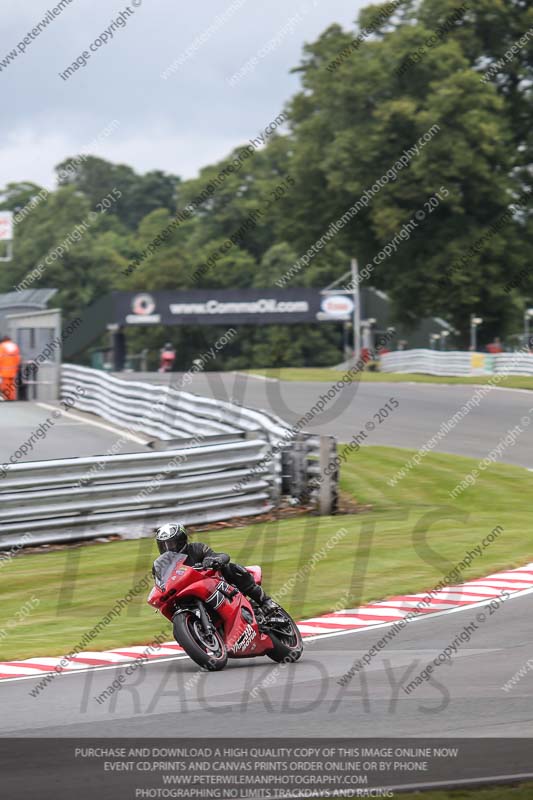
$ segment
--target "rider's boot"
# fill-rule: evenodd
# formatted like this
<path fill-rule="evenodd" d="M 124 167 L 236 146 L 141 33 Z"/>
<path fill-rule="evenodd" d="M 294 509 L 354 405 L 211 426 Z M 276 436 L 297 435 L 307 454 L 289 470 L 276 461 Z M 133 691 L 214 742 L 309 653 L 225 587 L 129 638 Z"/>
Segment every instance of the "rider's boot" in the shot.
<path fill-rule="evenodd" d="M 249 596 L 260 606 L 264 613 L 268 614 L 276 611 L 279 607 L 275 601 L 265 593 L 261 586 L 260 587 L 257 583 L 249 593 Z"/>

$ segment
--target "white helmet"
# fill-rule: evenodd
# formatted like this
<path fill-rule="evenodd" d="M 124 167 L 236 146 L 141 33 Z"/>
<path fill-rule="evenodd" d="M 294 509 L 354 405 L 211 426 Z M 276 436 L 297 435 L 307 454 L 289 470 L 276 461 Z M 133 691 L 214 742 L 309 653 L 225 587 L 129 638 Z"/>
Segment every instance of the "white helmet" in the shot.
<path fill-rule="evenodd" d="M 157 529 L 156 534 L 156 540 L 160 554 L 169 551 L 179 553 L 183 552 L 188 543 L 188 536 L 185 527 L 180 523 L 170 523 L 164 525 Z"/>

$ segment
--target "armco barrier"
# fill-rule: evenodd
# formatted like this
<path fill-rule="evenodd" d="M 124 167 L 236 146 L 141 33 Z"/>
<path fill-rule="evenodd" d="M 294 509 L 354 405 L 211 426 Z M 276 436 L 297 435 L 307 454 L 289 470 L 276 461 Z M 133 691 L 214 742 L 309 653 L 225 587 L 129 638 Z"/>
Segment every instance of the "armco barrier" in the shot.
<path fill-rule="evenodd" d="M 272 438 L 280 439 L 288 426 L 280 419 L 261 411 L 246 408 L 238 405 L 192 394 L 163 385 L 121 380 L 98 370 L 65 364 L 62 369 L 61 395 L 64 400 L 73 395 L 78 409 L 94 413 L 110 421 L 138 432 L 161 439 L 204 437 L 220 434 L 262 431 Z M 84 390 L 83 396 L 78 396 L 75 386 L 82 386 Z"/>
<path fill-rule="evenodd" d="M 0 549 L 4 550 L 16 547 L 67 541 L 115 534 L 141 536 L 150 534 L 158 524 L 177 516 L 186 523 L 198 524 L 264 513 L 274 508 L 279 502 L 281 482 L 281 458 L 277 456 L 264 463 L 270 448 L 267 440 L 240 435 L 235 441 L 155 452 L 23 463 L 9 466 L 0 485 Z"/>
<path fill-rule="evenodd" d="M 389 353 L 382 356 L 380 360 L 380 371 L 388 373 L 422 373 L 440 376 L 478 376 L 500 374 L 533 375 L 533 355 L 528 352 L 503 353 L 494 355 L 486 353 L 458 352 L 444 352 L 425 349 L 415 349 Z"/>
<path fill-rule="evenodd" d="M 280 418 L 263 410 L 252 409 L 233 403 L 197 395 L 176 389 L 171 386 L 119 379 L 104 372 L 84 367 L 63 365 L 61 395 L 64 400 L 72 399 L 78 409 L 97 414 L 105 419 L 140 433 L 164 441 L 194 440 L 199 444 L 209 441 L 210 437 L 233 436 L 245 433 L 262 435 L 274 449 L 281 444 L 282 472 L 282 491 L 302 501 L 312 502 L 322 514 L 333 513 L 337 507 L 337 480 L 328 479 L 317 486 L 315 481 L 317 470 L 325 470 L 327 452 L 334 459 L 336 454 L 336 439 L 329 437 L 291 432 L 290 426 Z M 82 394 L 77 387 L 83 387 Z"/>
<path fill-rule="evenodd" d="M 68 365 L 63 366 L 61 398 L 74 400 L 76 409 L 94 413 L 118 425 L 156 439 L 151 452 L 44 461 L 9 465 L 0 483 L 0 550 L 98 537 L 104 535 L 146 536 L 159 524 L 175 516 L 192 525 L 262 514 L 277 507 L 283 493 L 314 504 L 321 515 L 335 512 L 337 501 L 337 476 L 321 481 L 316 480 L 336 454 L 336 439 L 301 433 L 293 435 L 288 425 L 274 415 L 161 386 L 121 380 L 92 369 Z"/>

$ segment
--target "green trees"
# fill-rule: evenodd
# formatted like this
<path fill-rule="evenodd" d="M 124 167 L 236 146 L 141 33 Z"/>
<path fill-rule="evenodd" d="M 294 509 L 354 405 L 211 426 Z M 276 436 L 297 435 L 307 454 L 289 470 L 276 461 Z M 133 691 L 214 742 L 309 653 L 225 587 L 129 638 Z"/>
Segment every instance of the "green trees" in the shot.
<path fill-rule="evenodd" d="M 134 230 L 145 216 L 161 207 L 173 212 L 175 208 L 178 177 L 159 171 L 153 171 L 140 176 L 128 165 L 116 165 L 99 158 L 90 156 L 79 156 L 64 160 L 56 168 L 58 186 L 72 186 L 87 198 L 92 209 L 96 209 L 98 203 L 110 192 L 117 190 L 122 194 L 121 203 L 115 205 L 111 210 L 129 229 Z"/>
<path fill-rule="evenodd" d="M 403 3 L 401 16 L 393 14 L 372 39 L 364 42 L 332 70 L 328 68 L 351 40 L 334 25 L 306 49 L 301 68 L 303 90 L 290 105 L 294 132 L 293 170 L 299 187 L 315 187 L 294 205 L 302 209 L 295 224 L 302 247 L 303 219 L 323 220 L 327 208 L 331 217 L 351 204 L 389 170 L 401 153 L 413 146 L 436 124 L 440 130 L 400 174 L 380 189 L 367 209 L 343 232 L 342 250 L 357 253 L 362 263 L 370 262 L 404 222 L 423 210 L 425 217 L 414 234 L 390 258 L 373 268 L 371 283 L 391 293 L 397 317 L 407 322 L 434 313 L 449 319 L 466 337 L 469 312 L 480 309 L 488 322 L 487 336 L 511 326 L 516 309 L 503 288 L 509 276 L 523 267 L 525 248 L 525 214 L 518 215 L 485 241 L 465 261 L 464 269 L 447 270 L 459 262 L 524 189 L 523 152 L 517 152 L 517 132 L 522 126 L 523 104 L 516 101 L 516 112 L 510 107 L 506 76 L 494 84 L 482 82 L 482 67 L 487 68 L 505 49 L 510 33 L 527 24 L 528 15 L 515 4 L 486 3 L 467 4 L 464 14 L 453 15 L 459 4 L 440 0 L 426 0 L 422 4 Z M 443 186 L 449 195 L 429 214 L 425 204 Z M 526 79 L 532 66 L 523 59 L 519 96 L 531 93 Z M 361 14 L 362 27 L 377 15 L 379 6 L 370 7 Z M 496 46 L 500 29 L 506 29 L 505 44 Z M 316 214 L 310 206 L 318 194 L 322 200 Z"/>
<path fill-rule="evenodd" d="M 32 182 L 26 182 L 8 183 L 4 189 L 0 191 L 0 209 L 13 211 L 16 214 L 29 206 L 40 197 L 44 197 L 48 194 L 46 190 Z"/>
<path fill-rule="evenodd" d="M 112 288 L 142 290 L 193 288 L 272 287 L 348 208 L 359 202 L 357 213 L 287 285 L 324 286 L 344 272 L 353 254 L 367 270 L 367 282 L 390 293 L 397 320 L 414 324 L 422 316 L 438 315 L 450 320 L 466 344 L 470 312 L 482 313 L 486 340 L 519 328 L 524 301 L 533 304 L 533 270 L 530 257 L 533 226 L 529 194 L 533 189 L 533 9 L 526 0 L 394 0 L 365 7 L 353 32 L 334 24 L 305 48 L 298 68 L 302 88 L 288 103 L 289 134 L 273 134 L 261 150 L 243 143 L 219 163 L 204 167 L 196 179 L 185 181 L 159 170 L 140 176 L 131 168 L 88 155 L 66 160 L 57 167 L 58 189 L 43 196 L 18 225 L 14 264 L 0 273 L 0 290 L 12 288 L 96 209 L 97 217 L 78 240 L 70 242 L 61 257 L 54 259 L 34 285 L 58 286 L 67 313 L 79 313 L 87 302 Z M 324 363 L 341 359 L 337 328 L 323 325 L 308 331 L 301 328 L 247 330 L 220 358 L 219 364 L 237 367 Z M 218 332 L 175 329 L 171 334 L 187 364 Z M 26 208 L 41 188 L 23 181 L 8 185 L 0 195 L 0 208 Z M 180 221 L 169 238 L 127 275 L 124 268 L 175 218 Z M 170 333 L 156 330 L 132 334 L 136 348 L 143 338 L 155 347 Z M 98 211 L 98 204 L 113 191 L 118 195 L 108 209 Z"/>
<path fill-rule="evenodd" d="M 119 224 L 111 217 L 101 213 L 92 213 L 88 199 L 72 187 L 66 187 L 50 193 L 15 227 L 15 258 L 0 271 L 0 291 L 12 291 L 18 284 L 23 288 L 34 288 L 41 286 L 59 288 L 59 293 L 53 301 L 64 309 L 65 319 L 80 313 L 84 307 L 102 294 L 108 292 L 113 284 L 111 277 L 120 262 L 120 249 L 124 247 L 123 234 Z"/>

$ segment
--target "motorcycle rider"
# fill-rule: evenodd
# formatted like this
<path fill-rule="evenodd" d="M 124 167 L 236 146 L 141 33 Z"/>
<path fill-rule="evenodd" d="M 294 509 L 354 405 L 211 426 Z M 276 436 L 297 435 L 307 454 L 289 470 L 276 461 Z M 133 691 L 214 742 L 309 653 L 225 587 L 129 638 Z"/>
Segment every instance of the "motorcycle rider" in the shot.
<path fill-rule="evenodd" d="M 167 342 L 161 350 L 160 353 L 160 363 L 159 372 L 171 372 L 176 358 L 176 352 L 174 347 L 171 342 Z"/>
<path fill-rule="evenodd" d="M 168 523 L 157 529 L 156 537 L 159 553 L 173 552 L 186 555 L 185 566 L 192 566 L 201 563 L 204 568 L 219 569 L 227 582 L 235 586 L 242 593 L 256 602 L 267 615 L 278 609 L 278 605 L 263 590 L 255 581 L 252 575 L 241 565 L 231 562 L 229 555 L 224 553 L 216 553 L 206 544 L 199 542 L 189 542 L 186 528 L 180 523 Z"/>

